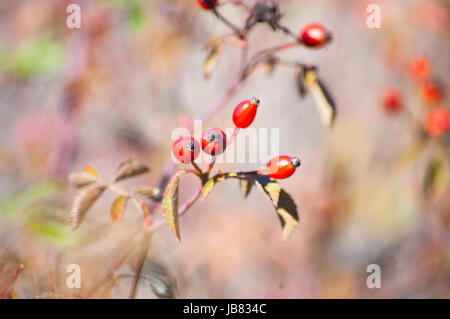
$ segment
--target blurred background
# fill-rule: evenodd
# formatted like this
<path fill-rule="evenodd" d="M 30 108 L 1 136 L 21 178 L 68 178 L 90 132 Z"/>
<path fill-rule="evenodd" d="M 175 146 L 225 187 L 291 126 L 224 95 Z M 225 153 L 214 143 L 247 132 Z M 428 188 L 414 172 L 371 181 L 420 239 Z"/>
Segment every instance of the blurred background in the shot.
<path fill-rule="evenodd" d="M 446 135 L 430 137 L 426 134 L 427 115 L 435 108 L 448 109 L 450 2 L 442 0 L 371 1 L 318 1 L 280 0 L 281 22 L 297 34 L 306 23 L 319 22 L 333 32 L 333 42 L 321 49 L 296 48 L 279 54 L 286 60 L 318 65 L 319 73 L 335 99 L 338 111 L 335 125 L 331 130 L 323 126 L 311 95 L 299 98 L 293 68 L 279 66 L 270 74 L 258 71 L 251 75 L 226 104 L 206 121 L 203 126 L 232 127 L 231 114 L 236 103 L 255 95 L 263 101 L 253 126 L 257 128 L 280 128 L 280 153 L 298 156 L 303 164 L 293 177 L 279 182 L 297 203 L 301 222 L 289 239 L 283 242 L 279 220 L 271 203 L 255 189 L 245 200 L 235 180 L 219 183 L 206 200 L 196 203 L 180 221 L 181 243 L 165 228 L 154 234 L 137 292 L 137 298 L 173 297 L 188 298 L 378 298 L 450 297 L 450 237 L 449 145 Z M 136 257 L 131 253 L 117 270 L 119 275 L 109 289 L 108 284 L 96 285 L 99 279 L 106 275 L 131 231 L 143 222 L 129 204 L 119 224 L 112 224 L 108 212 L 115 195 L 107 191 L 93 206 L 78 229 L 71 231 L 68 219 L 77 190 L 68 184 L 67 175 L 90 164 L 107 180 L 122 161 L 132 158 L 149 164 L 151 173 L 119 184 L 126 190 L 141 185 L 158 185 L 171 149 L 171 130 L 196 117 L 232 84 L 240 67 L 241 49 L 228 44 L 208 81 L 201 72 L 207 53 L 203 46 L 211 37 L 231 32 L 213 14 L 198 7 L 194 0 L 112 0 L 106 1 L 23 0 L 1 0 L 0 7 L 0 290 L 8 297 L 128 297 Z M 291 40 L 280 31 L 274 32 L 266 25 L 257 25 L 248 37 L 250 53 Z M 225 3 L 218 10 L 235 24 L 242 25 L 246 17 L 246 8 Z M 73 263 L 81 266 L 82 288 L 73 290 L 66 287 L 66 266 Z M 66 7 L 72 2 L 81 5 L 81 29 L 68 29 Z M 366 7 L 372 3 L 381 5 L 381 29 L 368 29 Z M 366 285 L 368 264 L 381 266 L 381 289 L 369 289 Z M 181 181 L 180 200 L 188 199 L 199 182 L 190 176 Z M 260 164 L 218 164 L 213 170 L 255 170 Z M 426 90 L 419 74 L 425 67 L 430 82 L 439 86 L 438 99 Z M 387 101 L 394 90 L 404 109 L 392 113 Z M 157 211 L 153 220 L 159 220 L 161 212 Z"/>

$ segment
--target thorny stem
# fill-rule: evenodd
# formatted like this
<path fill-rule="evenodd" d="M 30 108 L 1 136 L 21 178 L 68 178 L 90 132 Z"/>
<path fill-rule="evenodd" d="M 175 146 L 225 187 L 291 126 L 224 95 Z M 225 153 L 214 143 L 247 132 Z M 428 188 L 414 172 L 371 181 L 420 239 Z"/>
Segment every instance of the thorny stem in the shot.
<path fill-rule="evenodd" d="M 16 271 L 6 284 L 5 284 L 3 288 L 0 289 L 0 297 L 4 296 L 7 292 L 10 287 L 14 282 L 18 276 L 24 268 L 24 264 L 20 264 Z"/>

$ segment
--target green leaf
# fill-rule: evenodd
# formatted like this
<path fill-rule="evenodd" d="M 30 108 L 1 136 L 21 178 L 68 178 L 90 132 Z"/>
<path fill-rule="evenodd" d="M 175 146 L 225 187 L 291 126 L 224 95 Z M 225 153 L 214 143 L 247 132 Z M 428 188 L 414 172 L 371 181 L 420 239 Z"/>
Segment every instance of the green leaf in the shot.
<path fill-rule="evenodd" d="M 171 231 L 179 240 L 181 240 L 180 235 L 179 227 L 178 194 L 180 178 L 187 171 L 181 170 L 174 175 L 166 188 L 165 193 L 163 197 L 163 212 L 166 223 Z"/>
<path fill-rule="evenodd" d="M 26 224 L 26 228 L 33 234 L 55 246 L 61 247 L 65 247 L 72 246 L 79 241 L 79 234 L 71 231 L 71 229 L 69 225 L 53 221 L 45 221 L 31 220 Z"/>
<path fill-rule="evenodd" d="M 55 195 L 60 191 L 60 189 L 57 183 L 52 181 L 45 181 L 34 185 L 26 189 L 19 194 L 7 196 L 2 203 L 1 207 L 1 211 L 6 215 L 18 214 L 22 212 L 27 207 L 37 201 L 45 199 Z"/>
<path fill-rule="evenodd" d="M 41 39 L 36 41 L 24 43 L 12 56 L 11 67 L 11 71 L 18 76 L 25 77 L 29 77 L 45 73 L 54 72 L 61 68 L 64 60 L 64 54 L 62 45 L 58 42 L 46 39 Z"/>
<path fill-rule="evenodd" d="M 423 191 L 426 196 L 435 196 L 444 192 L 448 184 L 448 171 L 446 166 L 441 162 L 437 160 L 431 160 L 427 165 L 425 171 L 423 182 Z"/>
<path fill-rule="evenodd" d="M 213 189 L 215 185 L 215 179 L 213 178 L 208 181 L 207 182 L 203 187 L 201 191 L 201 199 L 203 200 L 210 194 Z"/>

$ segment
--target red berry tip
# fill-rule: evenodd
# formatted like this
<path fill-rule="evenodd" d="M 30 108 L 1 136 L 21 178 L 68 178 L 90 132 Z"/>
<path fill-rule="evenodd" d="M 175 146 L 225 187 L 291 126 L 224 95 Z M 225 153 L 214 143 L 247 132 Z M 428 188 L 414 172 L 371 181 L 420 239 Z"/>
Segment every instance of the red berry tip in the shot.
<path fill-rule="evenodd" d="M 260 100 L 256 97 L 254 97 L 250 99 L 250 103 L 254 105 L 259 106 L 260 102 Z"/>
<path fill-rule="evenodd" d="M 291 160 L 291 164 L 296 168 L 300 166 L 301 164 L 301 162 L 297 157 L 293 157 Z"/>

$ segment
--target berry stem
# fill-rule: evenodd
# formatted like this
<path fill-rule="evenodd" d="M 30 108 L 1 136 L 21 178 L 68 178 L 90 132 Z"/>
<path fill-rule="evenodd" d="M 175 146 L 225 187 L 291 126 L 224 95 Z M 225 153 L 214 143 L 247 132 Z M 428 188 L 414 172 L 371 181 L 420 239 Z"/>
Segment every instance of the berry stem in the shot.
<path fill-rule="evenodd" d="M 206 179 L 210 178 L 209 177 L 209 175 L 215 163 L 216 158 L 214 155 L 211 161 L 206 168 L 205 173 Z"/>
<path fill-rule="evenodd" d="M 229 139 L 228 139 L 227 143 L 227 147 L 232 144 L 232 143 L 236 137 L 239 130 L 239 128 L 237 127 L 235 127 L 233 132 Z"/>
<path fill-rule="evenodd" d="M 194 162 L 191 162 L 192 166 L 193 166 L 200 176 L 203 176 L 204 174 L 200 167 Z"/>
<path fill-rule="evenodd" d="M 233 30 L 233 31 L 239 38 L 243 38 L 243 32 L 235 25 L 226 18 L 215 8 L 212 9 L 212 10 L 215 16 L 226 25 Z"/>

